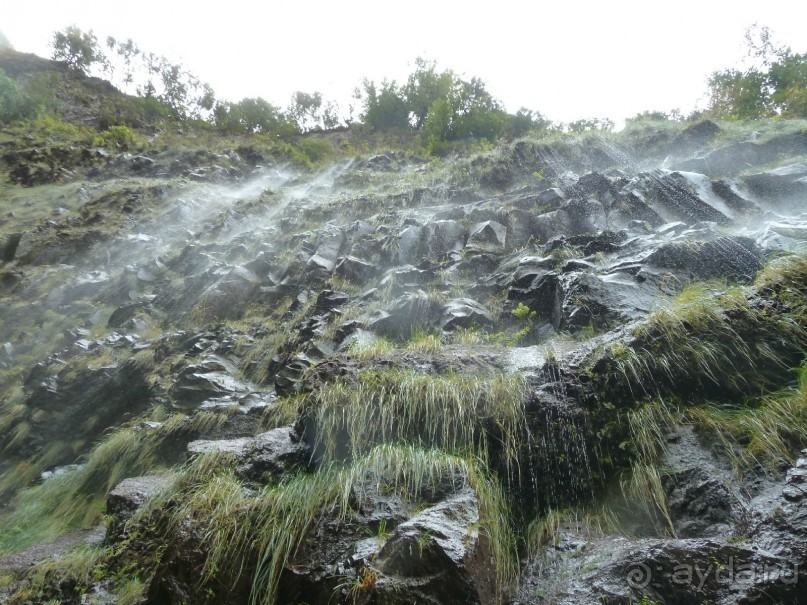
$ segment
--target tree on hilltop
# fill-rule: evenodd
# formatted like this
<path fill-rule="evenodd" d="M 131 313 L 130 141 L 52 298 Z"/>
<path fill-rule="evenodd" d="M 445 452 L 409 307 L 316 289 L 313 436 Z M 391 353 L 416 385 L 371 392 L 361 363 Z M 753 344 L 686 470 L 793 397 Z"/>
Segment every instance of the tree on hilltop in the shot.
<path fill-rule="evenodd" d="M 65 62 L 69 67 L 86 75 L 94 64 L 105 62 L 105 56 L 92 30 L 86 33 L 74 25 L 67 27 L 64 31 L 55 32 L 51 44 L 54 50 L 52 59 Z"/>

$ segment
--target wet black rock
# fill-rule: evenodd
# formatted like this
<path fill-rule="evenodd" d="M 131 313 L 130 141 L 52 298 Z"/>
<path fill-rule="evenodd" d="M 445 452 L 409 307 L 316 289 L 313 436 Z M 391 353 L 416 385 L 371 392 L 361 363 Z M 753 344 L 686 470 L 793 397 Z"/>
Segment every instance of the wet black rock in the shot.
<path fill-rule="evenodd" d="M 584 328 L 609 329 L 643 316 L 650 310 L 659 292 L 659 282 L 663 278 L 657 274 L 634 275 L 622 272 L 616 272 L 605 275 L 598 275 L 587 271 L 581 272 L 576 271 L 562 276 L 561 280 L 563 299 L 561 327 L 573 330 Z"/>
<path fill-rule="evenodd" d="M 201 305 L 197 307 L 195 311 L 200 321 L 210 321 L 216 319 L 238 318 L 244 309 L 252 300 L 262 282 L 261 278 L 245 267 L 236 266 L 234 267 L 222 267 L 212 271 L 217 280 L 201 294 Z"/>
<path fill-rule="evenodd" d="M 592 198 L 573 199 L 562 207 L 569 219 L 569 224 L 567 229 L 564 233 L 568 236 L 572 236 L 582 234 L 595 233 L 607 226 L 606 216 L 604 207 L 602 203 Z"/>
<path fill-rule="evenodd" d="M 702 221 L 712 221 L 722 225 L 731 223 L 731 217 L 701 197 L 690 180 L 683 174 L 678 172 L 666 173 L 658 173 L 650 174 L 649 185 L 649 204 L 663 217 L 667 220 L 679 220 L 692 224 Z"/>
<path fill-rule="evenodd" d="M 300 438 L 293 426 L 273 429 L 253 437 L 216 440 L 197 440 L 188 444 L 188 452 L 192 454 L 203 454 L 213 452 L 228 452 L 237 458 L 236 474 L 244 480 L 257 483 L 265 483 L 278 480 L 284 476 L 305 468 L 310 458 L 310 449 Z"/>
<path fill-rule="evenodd" d="M 653 266 L 687 272 L 694 277 L 705 279 L 724 277 L 734 280 L 743 281 L 750 281 L 761 267 L 763 255 L 761 250 L 751 238 L 736 237 L 719 237 L 711 241 L 701 242 L 691 240 L 664 244 L 645 258 L 646 263 Z"/>
<path fill-rule="evenodd" d="M 125 526 L 132 516 L 151 499 L 170 487 L 174 479 L 173 475 L 152 475 L 123 479 L 106 497 L 106 513 L 109 519 L 107 527 L 106 541 L 111 544 L 121 540 L 125 537 Z"/>
<path fill-rule="evenodd" d="M 356 283 L 362 283 L 374 276 L 378 271 L 378 266 L 369 262 L 360 259 L 353 256 L 346 256 L 339 261 L 335 268 L 335 273 Z"/>
<path fill-rule="evenodd" d="M 7 262 L 12 261 L 15 257 L 20 241 L 22 237 L 22 233 L 14 233 L 12 234 L 0 236 L 0 261 Z"/>
<path fill-rule="evenodd" d="M 232 363 L 220 356 L 210 356 L 197 363 L 188 365 L 178 373 L 171 389 L 172 398 L 176 405 L 182 407 L 193 408 L 206 400 L 234 394 L 244 394 L 250 391 L 250 386 L 234 378 L 235 367 Z"/>
<path fill-rule="evenodd" d="M 418 290 L 398 299 L 385 310 L 379 311 L 368 317 L 364 321 L 368 329 L 385 336 L 398 339 L 408 339 L 416 328 L 428 326 L 439 316 L 440 303 L 432 298 L 423 290 Z"/>
<path fill-rule="evenodd" d="M 122 414 L 136 415 L 145 408 L 150 398 L 151 388 L 146 377 L 149 369 L 131 361 L 123 363 L 109 363 L 100 367 L 82 366 L 74 361 L 75 365 L 71 368 L 55 357 L 50 363 L 41 363 L 34 367 L 26 377 L 27 413 L 31 429 L 28 438 L 12 447 L 7 445 L 6 453 L 9 457 L 21 455 L 30 456 L 57 441 L 75 438 L 75 434 L 82 434 L 89 441 L 102 434 L 104 430 L 117 424 Z M 61 464 L 72 462 L 74 454 L 70 451 L 62 451 L 50 464 Z M 130 348 L 130 342 L 122 342 L 120 346 Z"/>
<path fill-rule="evenodd" d="M 468 240 L 466 247 L 469 251 L 488 253 L 500 253 L 504 251 L 506 243 L 507 229 L 504 225 L 492 220 L 474 224 L 470 229 Z"/>
<path fill-rule="evenodd" d="M 537 314 L 536 320 L 548 322 L 556 329 L 560 327 L 562 320 L 563 289 L 557 272 L 531 264 L 521 264 L 514 274 L 513 284 L 508 290 L 508 300 L 514 303 L 520 303 L 524 304 Z"/>
<path fill-rule="evenodd" d="M 765 200 L 776 200 L 777 205 L 783 209 L 788 209 L 794 204 L 800 204 L 803 208 L 803 201 L 807 195 L 807 164 L 792 164 L 764 172 L 747 176 L 744 180 L 751 193 Z"/>
<path fill-rule="evenodd" d="M 413 514 L 396 493 L 384 494 L 368 484 L 353 496 L 357 510 L 349 525 L 324 517 L 306 539 L 281 579 L 279 602 L 325 602 L 330 599 L 347 600 L 350 582 L 359 583 L 370 573 L 374 574 L 362 594 L 368 603 L 391 603 L 397 605 L 412 603 L 452 604 L 459 603 L 487 605 L 495 602 L 496 589 L 494 569 L 486 540 L 477 528 L 479 520 L 479 502 L 475 494 L 459 476 L 455 486 L 443 485 L 437 491 L 428 490 L 419 495 L 426 508 Z M 390 534 L 381 538 L 367 536 L 382 522 Z M 338 582 L 340 576 L 350 581 Z"/>
<path fill-rule="evenodd" d="M 450 301 L 443 306 L 440 312 L 439 326 L 442 331 L 451 331 L 461 328 L 490 328 L 496 323 L 489 310 L 483 305 L 473 299 L 465 298 L 458 298 Z"/>
<path fill-rule="evenodd" d="M 712 182 L 711 187 L 713 192 L 726 202 L 729 207 L 738 212 L 751 212 L 760 210 L 758 205 L 743 197 L 736 184 L 730 181 L 721 179 Z"/>
<path fill-rule="evenodd" d="M 718 125 L 710 120 L 705 120 L 691 125 L 686 128 L 676 135 L 672 142 L 673 151 L 679 154 L 690 153 L 704 147 L 712 141 L 721 130 Z"/>
<path fill-rule="evenodd" d="M 375 587 L 380 602 L 399 604 L 418 602 L 439 603 L 493 603 L 496 592 L 492 562 L 475 527 L 479 520 L 479 503 L 473 491 L 467 487 L 438 504 L 424 510 L 412 518 L 398 525 L 394 532 L 377 554 L 375 565 L 388 578 Z"/>

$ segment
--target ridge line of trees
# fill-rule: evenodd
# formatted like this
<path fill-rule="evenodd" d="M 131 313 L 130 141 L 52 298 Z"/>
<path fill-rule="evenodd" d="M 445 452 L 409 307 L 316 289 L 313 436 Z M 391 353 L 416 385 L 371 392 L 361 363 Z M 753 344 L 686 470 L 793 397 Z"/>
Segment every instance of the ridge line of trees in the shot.
<path fill-rule="evenodd" d="M 346 118 L 336 103 L 323 99 L 322 93 L 295 91 L 285 111 L 260 97 L 237 101 L 217 100 L 213 89 L 190 73 L 183 65 L 141 49 L 130 39 L 121 41 L 109 36 L 101 43 L 92 30 L 85 32 L 73 25 L 53 34 L 53 60 L 65 62 L 70 69 L 83 74 L 104 77 L 122 90 L 161 102 L 175 119 L 206 119 L 222 131 L 231 134 L 265 133 L 284 139 L 302 133 L 346 127 L 355 123 L 352 105 Z M 468 139 L 481 139 L 493 141 L 502 136 L 518 137 L 531 130 L 552 128 L 552 124 L 539 113 L 523 108 L 514 114 L 505 112 L 501 103 L 491 95 L 479 78 L 464 79 L 450 70 L 438 71 L 434 62 L 416 58 L 415 69 L 403 85 L 385 80 L 379 85 L 366 78 L 354 92 L 354 97 L 361 109 L 358 122 L 370 131 L 394 130 L 420 132 L 428 148 L 436 152 L 445 144 Z M 580 129 L 608 127 L 607 121 L 580 121 Z"/>
<path fill-rule="evenodd" d="M 537 112 L 523 108 L 510 115 L 479 78 L 467 79 L 450 70 L 438 70 L 435 62 L 417 57 L 413 70 L 404 82 L 363 80 L 353 93 L 354 102 L 345 114 L 335 102 L 325 100 L 320 92 L 294 92 L 287 108 L 280 108 L 260 97 L 230 101 L 217 99 L 212 88 L 191 73 L 184 65 L 143 50 L 132 39 L 118 40 L 110 36 L 100 41 L 93 32 L 70 26 L 52 35 L 53 59 L 64 63 L 74 72 L 106 78 L 123 92 L 137 95 L 143 115 L 152 122 L 167 118 L 178 120 L 204 120 L 220 131 L 231 135 L 261 133 L 286 141 L 307 132 L 356 127 L 368 132 L 407 132 L 419 136 L 427 151 L 440 154 L 467 140 L 494 141 L 502 137 L 513 139 L 529 133 L 609 131 L 615 126 L 609 119 L 584 119 L 565 124 L 554 124 Z M 708 108 L 685 117 L 679 112 L 644 112 L 626 122 L 646 119 L 682 121 L 705 117 L 743 120 L 770 117 L 807 117 L 807 53 L 794 53 L 790 47 L 775 44 L 770 29 L 754 25 L 746 30 L 747 59 L 744 69 L 734 67 L 713 72 L 708 79 Z M 0 71 L 0 123 L 30 118 L 38 108 L 20 88 L 17 82 Z"/>

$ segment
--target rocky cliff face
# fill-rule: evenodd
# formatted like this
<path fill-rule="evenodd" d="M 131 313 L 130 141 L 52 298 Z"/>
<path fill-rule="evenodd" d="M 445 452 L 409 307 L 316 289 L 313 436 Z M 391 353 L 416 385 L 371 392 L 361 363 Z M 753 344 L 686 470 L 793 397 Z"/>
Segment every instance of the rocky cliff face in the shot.
<path fill-rule="evenodd" d="M 807 434 L 807 393 L 791 372 L 804 362 L 806 279 L 800 246 L 807 237 L 807 132 L 773 133 L 757 141 L 727 142 L 709 122 L 667 137 L 595 137 L 553 142 L 521 141 L 485 155 L 436 163 L 396 152 L 341 162 L 313 173 L 278 164 L 247 147 L 220 154 L 173 149 L 134 154 L 96 150 L 10 147 L 3 157 L 11 179 L 0 230 L 0 356 L 4 394 L 0 410 L 2 517 L 0 548 L 0 591 L 9 602 L 290 603 L 694 603 L 805 602 L 805 460 L 797 456 Z M 95 524 L 106 501 L 104 543 L 74 548 L 33 546 L 62 532 Z"/>

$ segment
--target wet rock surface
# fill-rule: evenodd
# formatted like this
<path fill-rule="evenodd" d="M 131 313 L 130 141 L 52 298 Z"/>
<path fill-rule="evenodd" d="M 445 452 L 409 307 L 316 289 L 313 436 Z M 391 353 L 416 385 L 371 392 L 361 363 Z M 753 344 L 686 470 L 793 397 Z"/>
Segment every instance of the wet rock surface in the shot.
<path fill-rule="evenodd" d="M 586 149 L 522 141 L 466 164 L 451 159 L 436 177 L 419 159 L 392 151 L 306 173 L 248 152 L 100 153 L 90 149 L 19 150 L 3 157 L 13 181 L 24 187 L 77 185 L 63 197 L 83 201 L 25 229 L 0 227 L 0 365 L 3 381 L 16 381 L 2 416 L 0 469 L 46 483 L 78 472 L 97 442 L 124 426 L 140 446 L 158 438 L 151 458 L 109 493 L 107 544 L 150 568 L 143 577 L 148 603 L 248 602 L 262 553 L 249 551 L 238 577 L 204 576 L 209 520 L 190 514 L 171 527 L 171 543 L 155 528 L 187 501 L 179 492 L 132 534 L 126 525 L 169 481 L 151 468 L 226 458 L 232 465 L 227 476 L 242 492 L 229 513 L 241 514 L 252 498 L 328 470 L 317 413 L 332 404 L 341 422 L 360 422 L 327 397 L 341 389 L 366 395 L 391 373 L 462 380 L 524 377 L 526 388 L 515 444 L 505 440 L 502 418 L 488 416 L 470 431 L 473 446 L 488 437 L 486 455 L 514 509 L 525 516 L 583 501 L 610 500 L 613 483 L 637 456 L 629 416 L 653 397 L 681 398 L 687 406 L 707 394 L 729 406 L 787 384 L 803 356 L 792 286 L 755 290 L 754 277 L 768 259 L 807 241 L 805 166 L 795 158 L 805 153 L 804 133 L 720 147 L 717 126 L 707 120 L 672 136 L 657 157 L 627 159 L 628 151 L 591 141 Z M 523 557 L 521 589 L 506 597 L 517 603 L 633 603 L 645 598 L 662 603 L 800 602 L 805 600 L 804 549 L 807 455 L 767 473 L 756 466 L 741 477 L 706 434 L 686 425 L 665 429 L 656 496 L 663 492 L 667 511 L 627 510 L 630 531 L 593 533 L 560 523 L 538 558 Z M 278 570 L 277 603 L 494 603 L 501 600 L 481 484 L 459 476 L 406 494 L 368 480 L 351 485 L 348 510 L 318 509 Z M 701 335 L 692 316 L 666 332 L 646 319 L 656 310 L 670 308 L 687 284 L 722 281 L 742 302 L 725 313 L 732 325 L 702 348 L 658 349 L 672 335 Z M 434 432 L 452 419 L 450 407 L 433 406 L 435 416 L 417 419 Z M 779 320 L 770 331 L 758 330 L 751 318 Z M 482 391 L 470 391 L 467 410 L 483 405 Z M 394 442 L 406 431 L 392 421 L 386 435 Z M 340 451 L 355 445 L 346 431 L 338 435 Z M 164 546 L 159 562 L 146 555 L 155 543 Z M 27 364 L 18 381 L 11 370 L 21 359 Z M 366 415 L 368 440 L 377 417 Z M 506 459 L 511 444 L 519 464 Z"/>

